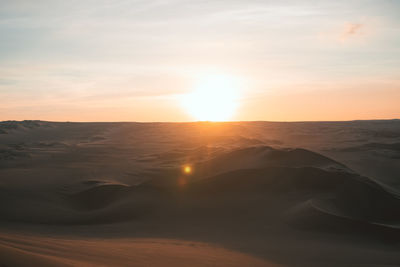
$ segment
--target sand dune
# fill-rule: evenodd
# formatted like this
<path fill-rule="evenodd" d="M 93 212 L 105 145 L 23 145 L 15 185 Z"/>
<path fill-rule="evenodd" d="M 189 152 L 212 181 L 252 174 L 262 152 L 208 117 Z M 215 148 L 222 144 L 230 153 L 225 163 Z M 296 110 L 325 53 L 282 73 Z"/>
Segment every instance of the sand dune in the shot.
<path fill-rule="evenodd" d="M 398 245 L 400 218 L 398 214 L 400 207 L 397 158 L 390 156 L 396 153 L 400 125 L 397 121 L 377 122 L 330 123 L 231 123 L 213 124 L 199 123 L 179 124 L 8 122 L 0 124 L 0 205 L 1 221 L 0 263 L 10 266 L 26 266 L 27 261 L 40 266 L 129 266 L 134 261 L 137 266 L 183 266 L 189 265 L 210 266 L 270 266 L 273 262 L 286 266 L 343 266 L 392 265 L 399 262 Z M 191 174 L 185 174 L 182 168 L 187 165 L 192 166 Z"/>
<path fill-rule="evenodd" d="M 262 146 L 235 150 L 221 154 L 211 159 L 192 164 L 194 171 L 192 175 L 183 175 L 180 167 L 173 169 L 160 169 L 141 184 L 130 186 L 118 183 L 93 181 L 85 183 L 88 188 L 72 194 L 51 194 L 31 195 L 21 192 L 19 197 L 11 197 L 5 190 L 2 194 L 5 203 L 14 202 L 11 206 L 20 210 L 18 215 L 3 207 L 4 218 L 27 221 L 46 223 L 105 223 L 146 218 L 151 214 L 164 213 L 159 209 L 180 209 L 181 213 L 174 216 L 191 216 L 196 206 L 216 206 L 222 198 L 225 209 L 234 208 L 239 199 L 248 202 L 249 196 L 259 195 L 258 203 L 249 204 L 248 210 L 257 213 L 262 205 L 274 198 L 284 198 L 289 194 L 296 194 L 296 199 L 291 205 L 295 206 L 304 201 L 311 201 L 316 209 L 335 216 L 377 224 L 400 224 L 400 218 L 396 212 L 400 206 L 398 197 L 370 179 L 357 175 L 342 164 L 321 155 L 303 149 L 279 150 Z M 30 207 L 25 216 L 23 210 Z M 176 203 L 177 197 L 181 203 Z M 202 211 L 203 216 L 208 216 Z"/>

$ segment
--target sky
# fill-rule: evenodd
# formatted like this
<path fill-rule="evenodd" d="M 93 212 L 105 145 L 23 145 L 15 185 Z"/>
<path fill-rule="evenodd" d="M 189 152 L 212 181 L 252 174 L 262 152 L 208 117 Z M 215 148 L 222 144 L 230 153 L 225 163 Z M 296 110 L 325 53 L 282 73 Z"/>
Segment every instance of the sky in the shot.
<path fill-rule="evenodd" d="M 227 120 L 251 120 L 286 121 L 329 120 L 383 119 L 400 118 L 400 1 L 394 0 L 297 1 L 293 0 L 270 1 L 266 0 L 74 0 L 0 0 L 0 120 L 14 120 L 35 119 L 57 121 L 189 121 L 198 120 L 184 99 L 203 84 L 209 84 L 207 76 L 229 77 L 229 83 L 235 80 L 235 109 Z M 207 97 L 212 98 L 218 86 L 211 85 L 205 98 L 194 106 L 217 113 L 225 107 L 208 108 Z M 215 95 L 225 94 L 224 99 L 233 99 L 227 87 Z"/>

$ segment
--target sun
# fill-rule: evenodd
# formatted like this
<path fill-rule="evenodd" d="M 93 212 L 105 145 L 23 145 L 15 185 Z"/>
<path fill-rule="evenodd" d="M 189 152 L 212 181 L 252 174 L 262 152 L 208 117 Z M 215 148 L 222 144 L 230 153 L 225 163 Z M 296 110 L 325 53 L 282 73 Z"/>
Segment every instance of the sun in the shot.
<path fill-rule="evenodd" d="M 197 120 L 202 121 L 225 121 L 231 119 L 238 107 L 239 93 L 239 84 L 238 79 L 232 76 L 220 74 L 208 74 L 201 77 L 196 82 L 192 92 L 189 93 L 183 97 L 182 101 L 185 108 L 190 115 Z"/>

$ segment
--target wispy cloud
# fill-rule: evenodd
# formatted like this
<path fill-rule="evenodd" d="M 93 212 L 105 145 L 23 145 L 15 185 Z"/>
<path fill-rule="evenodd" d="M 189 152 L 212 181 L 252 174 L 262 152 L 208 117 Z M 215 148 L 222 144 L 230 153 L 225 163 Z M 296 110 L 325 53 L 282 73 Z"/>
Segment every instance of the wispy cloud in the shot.
<path fill-rule="evenodd" d="M 345 40 L 349 38 L 353 38 L 357 36 L 360 36 L 364 34 L 363 30 L 365 26 L 364 24 L 358 23 L 346 23 L 343 28 L 341 36 L 342 41 L 343 40 Z"/>

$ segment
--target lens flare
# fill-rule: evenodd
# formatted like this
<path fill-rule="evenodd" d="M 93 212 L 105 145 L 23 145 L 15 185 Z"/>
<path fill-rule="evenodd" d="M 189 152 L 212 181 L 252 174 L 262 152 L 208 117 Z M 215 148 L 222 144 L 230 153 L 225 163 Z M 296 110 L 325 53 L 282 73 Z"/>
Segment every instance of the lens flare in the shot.
<path fill-rule="evenodd" d="M 189 165 L 185 165 L 183 168 L 183 172 L 186 174 L 191 174 L 192 172 L 192 167 Z"/>

